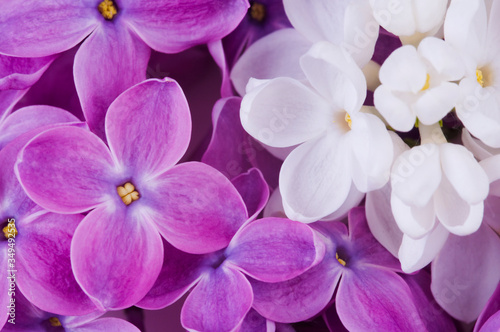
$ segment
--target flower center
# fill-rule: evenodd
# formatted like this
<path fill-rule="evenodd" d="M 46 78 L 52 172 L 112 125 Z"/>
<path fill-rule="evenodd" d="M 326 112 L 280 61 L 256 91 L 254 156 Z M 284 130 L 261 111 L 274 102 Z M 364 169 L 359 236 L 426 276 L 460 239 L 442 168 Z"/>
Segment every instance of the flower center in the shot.
<path fill-rule="evenodd" d="M 344 118 L 347 123 L 350 129 L 351 127 L 352 129 L 352 120 L 349 114 L 348 115 L 347 111 Z"/>
<path fill-rule="evenodd" d="M 339 257 L 339 255 L 336 251 L 336 258 L 338 261 L 342 266 L 346 266 L 346 261 Z"/>
<path fill-rule="evenodd" d="M 18 235 L 17 227 L 16 229 L 15 222 L 11 221 L 2 229 L 5 239 L 14 238 Z M 12 220 L 14 219 L 10 219 L 8 220 Z"/>
<path fill-rule="evenodd" d="M 261 22 L 265 19 L 266 15 L 266 9 L 264 5 L 260 3 L 256 2 L 252 2 L 250 9 L 249 8 L 251 18 L 256 21 Z"/>
<path fill-rule="evenodd" d="M 49 319 L 49 323 L 50 323 L 52 327 L 61 327 L 62 325 L 60 321 L 57 317 L 52 317 L 50 318 Z"/>
<path fill-rule="evenodd" d="M 484 79 L 482 70 L 478 69 L 476 71 L 476 76 L 477 82 L 482 86 L 480 87 L 484 87 Z"/>
<path fill-rule="evenodd" d="M 128 182 L 122 186 L 118 186 L 117 188 L 117 192 L 120 197 L 124 203 L 125 205 L 129 205 L 134 201 L 138 200 L 140 196 L 139 195 L 138 191 L 135 190 L 135 186 L 132 183 Z"/>
<path fill-rule="evenodd" d="M 98 9 L 102 16 L 107 20 L 112 20 L 113 18 L 117 13 L 117 7 L 114 2 L 115 1 L 109 0 L 104 0 L 98 5 Z"/>
<path fill-rule="evenodd" d="M 428 89 L 430 85 L 430 76 L 431 75 L 427 74 L 426 79 L 426 81 L 424 85 L 420 91 L 424 91 Z"/>

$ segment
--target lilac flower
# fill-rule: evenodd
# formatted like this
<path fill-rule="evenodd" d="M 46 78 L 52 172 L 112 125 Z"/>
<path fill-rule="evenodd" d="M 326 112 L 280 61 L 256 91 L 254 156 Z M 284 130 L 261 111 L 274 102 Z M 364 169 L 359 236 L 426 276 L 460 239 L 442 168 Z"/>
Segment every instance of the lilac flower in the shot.
<path fill-rule="evenodd" d="M 413 331 L 415 326 L 426 326 L 425 318 L 419 311 L 420 301 L 406 281 L 399 274 L 400 270 L 398 261 L 375 240 L 367 226 L 364 208 L 353 208 L 349 214 L 349 228 L 340 222 L 316 223 L 312 226 L 324 236 L 327 245 L 325 256 L 322 262 L 297 278 L 281 283 L 265 283 L 256 280 L 251 282 L 254 292 L 254 307 L 260 314 L 269 319 L 280 322 L 294 322 L 306 319 L 319 313 L 330 301 L 336 289 L 335 303 L 338 314 L 343 325 L 350 331 L 380 330 L 387 331 Z M 435 331 L 450 331 L 451 321 L 440 314 L 434 321 Z"/>
<path fill-rule="evenodd" d="M 14 56 L 39 57 L 55 54 L 69 49 L 85 39 L 76 55 L 74 68 L 75 82 L 85 115 L 91 129 L 104 138 L 104 117 L 106 109 L 119 93 L 144 79 L 151 48 L 164 53 L 175 53 L 196 45 L 220 39 L 234 29 L 246 12 L 248 4 L 245 0 L 223 1 L 218 0 L 200 1 L 191 0 L 181 3 L 164 0 L 83 0 L 77 1 L 27 0 L 21 6 L 15 1 L 3 2 L 0 14 L 0 53 Z"/>
<path fill-rule="evenodd" d="M 66 316 L 55 314 L 41 310 L 28 301 L 21 293 L 16 296 L 16 318 L 12 321 L 16 324 L 7 323 L 1 331 L 39 332 L 54 332 L 58 331 L 73 332 L 85 332 L 89 331 L 96 332 L 116 331 L 125 332 L 139 332 L 139 329 L 130 323 L 121 319 L 109 317 L 99 318 L 103 313 L 95 312 L 82 316 Z"/>
<path fill-rule="evenodd" d="M 29 199 L 18 182 L 14 173 L 14 167 L 18 153 L 27 142 L 35 135 L 54 126 L 42 126 L 26 133 L 22 133 L 3 148 L 0 152 L 0 226 L 3 231 L 0 242 L 0 266 L 0 287 L 4 290 L 0 297 L 0 304 L 4 309 L 10 304 L 12 298 L 17 298 L 22 293 L 40 308 L 63 315 L 79 315 L 86 314 L 96 309 L 92 302 L 82 290 L 76 281 L 71 268 L 70 255 L 70 243 L 75 229 L 82 219 L 83 215 L 61 215 L 48 212 L 42 209 Z M 48 120 L 54 123 L 68 121 L 68 116 L 60 112 L 51 114 L 49 107 L 40 106 L 39 111 L 49 114 Z M 9 120 L 13 120 L 14 115 L 19 114 L 21 119 L 29 114 L 33 115 L 37 113 L 33 109 L 28 112 L 18 111 L 11 115 Z M 8 136 L 14 132 L 19 132 L 20 127 L 10 126 L 4 129 Z M 3 326 L 7 318 L 5 309 L 0 317 L 0 326 Z M 29 120 L 32 125 L 35 119 L 42 119 L 39 115 Z M 10 283 L 17 282 L 17 286 Z"/>
<path fill-rule="evenodd" d="M 474 327 L 474 332 L 492 332 L 497 331 L 500 326 L 500 284 L 499 284 L 491 297 L 481 313 Z"/>
<path fill-rule="evenodd" d="M 165 266 L 155 286 L 147 296 L 138 304 L 143 307 L 158 309 L 171 303 L 180 297 L 190 288 L 195 285 L 191 293 L 187 298 L 181 313 L 181 322 L 186 329 L 197 331 L 234 331 L 240 325 L 252 306 L 253 292 L 247 276 L 266 283 L 279 282 L 296 277 L 321 261 L 324 253 L 324 246 L 317 234 L 306 225 L 283 218 L 266 218 L 247 223 L 235 235 L 226 249 L 204 255 L 192 255 L 181 252 L 172 247 L 165 250 L 172 259 L 167 268 Z"/>
<path fill-rule="evenodd" d="M 24 95 L 28 90 L 41 76 L 53 61 L 57 57 L 53 56 L 49 56 L 40 58 L 22 58 L 6 56 L 0 54 L 0 122 L 10 113 L 13 107 Z"/>
<path fill-rule="evenodd" d="M 189 142 L 191 125 L 188 105 L 178 84 L 170 79 L 160 80 L 152 79 L 132 87 L 117 98 L 109 108 L 106 118 L 106 131 L 109 148 L 94 134 L 80 128 L 58 128 L 47 131 L 33 139 L 21 152 L 16 167 L 18 178 L 29 196 L 41 206 L 51 211 L 62 213 L 77 213 L 91 210 L 76 229 L 72 242 L 71 255 L 73 271 L 82 287 L 101 309 L 119 309 L 128 307 L 141 299 L 153 285 L 160 271 L 163 259 L 163 252 L 160 234 L 176 247 L 187 252 L 200 254 L 223 249 L 247 216 L 244 202 L 232 184 L 219 172 L 204 164 L 193 162 L 174 166 L 185 152 Z"/>
<path fill-rule="evenodd" d="M 273 156 L 260 144 L 244 131 L 239 116 L 239 111 L 242 98 L 234 97 L 219 100 L 215 105 L 212 114 L 214 126 L 212 138 L 202 158 L 202 162 L 212 166 L 220 171 L 230 179 L 246 171 L 252 167 L 257 167 L 263 174 L 271 188 L 276 188 L 278 184 L 278 176 L 282 161 Z"/>

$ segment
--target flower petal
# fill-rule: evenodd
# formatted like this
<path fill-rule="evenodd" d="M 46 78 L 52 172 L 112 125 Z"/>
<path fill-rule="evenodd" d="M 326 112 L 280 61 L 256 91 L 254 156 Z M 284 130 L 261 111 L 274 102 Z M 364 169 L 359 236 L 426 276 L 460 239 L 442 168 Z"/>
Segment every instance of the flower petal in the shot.
<path fill-rule="evenodd" d="M 95 30 L 82 44 L 76 54 L 74 62 L 74 74 L 75 84 L 85 117 L 91 130 L 99 136 L 104 139 L 104 123 L 107 108 L 118 95 L 130 87 L 146 78 L 146 69 L 150 54 L 150 48 L 123 26 L 110 24 L 104 24 Z"/>
<path fill-rule="evenodd" d="M 325 250 L 324 244 L 310 227 L 302 223 L 282 218 L 264 218 L 250 223 L 235 235 L 226 251 L 226 260 L 254 278 L 267 282 L 278 282 L 291 279 L 301 274 L 322 260 Z"/>
<path fill-rule="evenodd" d="M 62 127 L 46 131 L 36 137 L 28 143 L 20 153 L 15 167 L 16 175 L 30 198 L 41 206 L 51 211 L 61 213 L 76 213 L 86 211 L 110 199 L 110 194 L 116 194 L 116 188 L 113 182 L 116 173 L 113 168 L 113 162 L 107 148 L 99 138 L 86 130 L 74 127 Z"/>
<path fill-rule="evenodd" d="M 160 236 L 150 220 L 143 213 L 139 206 L 126 208 L 111 205 L 102 206 L 92 211 L 85 217 L 76 230 L 71 245 L 71 258 L 73 270 L 77 280 L 84 290 L 101 309 L 123 309 L 135 304 L 146 295 L 153 285 L 161 269 L 163 258 L 163 250 Z"/>
<path fill-rule="evenodd" d="M 391 196 L 391 209 L 398 226 L 403 233 L 415 238 L 419 238 L 429 233 L 434 227 L 436 223 L 435 201 L 431 199 L 424 207 L 408 205 L 398 197 L 393 194 Z"/>
<path fill-rule="evenodd" d="M 306 222 L 316 221 L 332 213 L 342 206 L 348 196 L 352 182 L 349 167 L 346 161 L 347 145 L 339 134 L 332 131 L 328 134 L 317 139 L 306 142 L 298 147 L 288 156 L 283 165 L 280 174 L 280 189 L 286 214 L 291 219 Z"/>
<path fill-rule="evenodd" d="M 242 324 L 243 320 L 250 309 L 252 305 L 253 299 L 252 289 L 249 282 L 241 272 L 222 266 L 211 271 L 205 275 L 187 298 L 181 312 L 181 320 L 183 327 L 191 331 L 234 331 Z"/>
<path fill-rule="evenodd" d="M 100 318 L 79 326 L 70 329 L 66 328 L 65 330 L 69 332 L 89 331 L 98 332 L 118 331 L 123 332 L 141 332 L 137 327 L 125 320 L 113 317 L 106 317 L 104 318 Z"/>
<path fill-rule="evenodd" d="M 204 263 L 207 257 L 203 255 L 195 255 L 186 253 L 177 249 L 164 240 L 163 243 L 164 252 L 163 265 L 159 275 L 155 283 L 146 296 L 135 305 L 142 308 L 151 310 L 164 308 L 178 300 L 182 296 L 194 285 L 196 284 L 201 277 L 203 272 L 208 267 Z"/>
<path fill-rule="evenodd" d="M 497 234 L 486 225 L 482 225 L 478 231 L 468 236 L 462 236 L 450 235 L 445 245 L 436 259 L 432 262 L 432 280 L 431 289 L 434 296 L 439 305 L 455 318 L 467 322 L 471 322 L 477 318 L 500 281 L 500 262 L 497 257 L 500 250 L 500 241 Z"/>
<path fill-rule="evenodd" d="M 147 212 L 155 223 L 162 235 L 175 247 L 186 252 L 196 254 L 209 253 L 226 247 L 238 229 L 248 218 L 245 204 L 235 188 L 226 177 L 208 165 L 196 162 L 191 162 L 178 165 L 159 176 L 144 184 L 141 190 L 142 200 Z"/>
<path fill-rule="evenodd" d="M 256 168 L 252 168 L 247 172 L 240 175 L 232 180 L 232 183 L 238 191 L 245 203 L 250 220 L 255 219 L 260 212 L 264 209 L 269 198 L 269 188 L 263 177 L 262 173 Z"/>
<path fill-rule="evenodd" d="M 0 37 L 0 53 L 22 57 L 42 57 L 62 52 L 76 45 L 86 37 L 97 26 L 99 13 L 94 6 L 89 6 L 81 1 L 66 0 L 54 2 L 50 1 L 26 0 L 21 6 L 16 2 L 6 2 L 2 4 L 2 10 L 0 14 L 0 29 L 2 33 Z"/>
<path fill-rule="evenodd" d="M 267 326 L 268 323 L 267 319 L 262 316 L 256 311 L 252 308 L 247 314 L 239 330 L 239 332 L 247 332 L 264 331 L 268 331 Z"/>
<path fill-rule="evenodd" d="M 419 318 L 418 311 L 412 300 L 413 296 L 407 284 L 396 273 L 376 268 L 367 268 L 363 270 L 348 270 L 343 273 L 336 298 L 336 307 L 341 321 L 349 331 L 366 331 L 370 330 L 391 331 L 412 331 L 417 324 L 422 323 Z"/>
<path fill-rule="evenodd" d="M 406 102 L 401 99 L 393 92 L 389 86 L 385 85 L 380 85 L 374 92 L 374 102 L 375 106 L 380 113 L 389 124 L 392 127 L 396 130 L 405 132 L 409 131 L 414 127 L 416 116 L 413 111 Z"/>
<path fill-rule="evenodd" d="M 288 77 L 300 80 L 306 79 L 300 65 L 299 60 L 301 56 L 305 54 L 311 46 L 313 44 L 294 29 L 281 29 L 270 34 L 260 39 L 250 46 L 242 55 L 235 64 L 231 72 L 230 76 L 234 86 L 239 95 L 245 96 L 245 89 L 250 78 L 263 79 L 270 79 L 278 77 Z"/>
<path fill-rule="evenodd" d="M 325 100 L 300 82 L 290 78 L 276 78 L 249 91 L 242 100 L 240 116 L 243 127 L 248 133 L 261 142 L 272 147 L 286 147 L 295 145 L 314 138 L 321 134 L 328 126 L 334 120 L 331 107 Z"/>
<path fill-rule="evenodd" d="M 491 332 L 493 331 L 493 327 L 496 327 L 500 326 L 500 300 L 499 302 L 500 294 L 500 284 L 499 284 L 493 294 L 490 298 L 485 307 L 478 318 L 474 327 L 474 332 L 480 331 L 483 325 L 488 325 L 494 322 L 498 323 L 492 327 Z M 484 331 L 489 331 L 486 327 Z"/>
<path fill-rule="evenodd" d="M 323 310 L 331 300 L 334 292 L 336 288 L 342 272 L 339 264 L 334 263 L 330 260 L 326 259 L 319 264 L 299 276 L 287 281 L 274 283 L 267 283 L 252 279 L 251 282 L 254 294 L 254 298 L 253 307 L 264 316 L 271 320 L 282 322 L 296 322 L 305 320 L 314 316 Z"/>
<path fill-rule="evenodd" d="M 31 130 L 51 124 L 75 122 L 80 122 L 80 120 L 70 113 L 62 109 L 50 106 L 39 105 L 35 106 L 28 106 L 20 109 L 8 116 L 4 122 L 0 124 L 0 149 L 2 149 L 5 145 L 16 137 Z"/>
<path fill-rule="evenodd" d="M 57 57 L 53 55 L 39 58 L 23 58 L 0 55 L 0 90 L 7 90 L 11 89 L 16 90 L 22 90 L 30 87 L 37 82 L 44 72 Z"/>
<path fill-rule="evenodd" d="M 249 5 L 245 0 L 233 0 L 222 3 L 216 0 L 197 1 L 193 0 L 176 3 L 159 0 L 143 0 L 139 1 L 129 0 L 122 0 L 123 6 L 126 10 L 122 18 L 137 34 L 146 43 L 152 48 L 163 53 L 177 53 L 195 45 L 202 44 L 221 39 L 235 29 L 247 12 Z"/>
<path fill-rule="evenodd" d="M 29 301 L 42 310 L 53 313 L 72 316 L 88 314 L 97 309 L 90 299 L 83 291 L 76 281 L 71 267 L 70 256 L 70 246 L 74 231 L 82 219 L 83 215 L 62 215 L 50 213 L 32 215 L 24 220 L 16 221 L 23 235 L 16 238 L 16 245 L 18 270 L 17 279 L 20 288 Z"/>
<path fill-rule="evenodd" d="M 106 133 L 111 151 L 120 165 L 136 178 L 150 178 L 162 173 L 176 164 L 185 152 L 189 143 L 191 131 L 191 118 L 187 101 L 178 83 L 170 79 L 159 80 L 153 79 L 143 82 L 129 89 L 118 97 L 111 105 L 106 116 Z"/>

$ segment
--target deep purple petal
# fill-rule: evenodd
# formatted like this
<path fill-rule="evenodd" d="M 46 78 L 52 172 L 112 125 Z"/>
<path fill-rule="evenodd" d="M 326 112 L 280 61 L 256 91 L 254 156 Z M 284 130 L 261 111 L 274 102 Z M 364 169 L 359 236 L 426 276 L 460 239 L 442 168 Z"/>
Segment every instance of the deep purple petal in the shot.
<path fill-rule="evenodd" d="M 38 204 L 48 210 L 59 213 L 76 213 L 86 211 L 108 200 L 116 194 L 116 185 L 114 181 L 115 172 L 109 151 L 103 142 L 96 136 L 84 129 L 69 126 L 47 130 L 33 139 L 20 153 L 15 168 L 19 179 L 28 196 Z"/>
<path fill-rule="evenodd" d="M 123 6 L 126 10 L 123 14 L 123 18 L 151 48 L 164 53 L 176 53 L 198 44 L 203 44 L 220 39 L 229 33 L 236 27 L 247 12 L 248 2 L 243 0 L 232 0 L 228 1 L 212 0 L 201 1 L 191 0 L 180 2 L 174 2 L 159 0 L 122 0 Z"/>
<path fill-rule="evenodd" d="M 163 259 L 163 249 L 160 236 L 149 220 L 143 215 L 140 208 L 126 207 L 116 207 L 110 204 L 91 211 L 80 224 L 76 230 L 73 239 L 71 249 L 71 258 L 75 277 L 87 294 L 95 299 L 96 303 L 106 309 L 121 309 L 131 306 L 143 298 L 153 285 L 159 274 Z"/>
<path fill-rule="evenodd" d="M 478 318 L 474 328 L 474 332 L 479 331 L 484 324 L 493 316 L 497 313 L 497 320 L 500 319 L 500 314 L 498 314 L 500 311 L 500 282 L 499 284 L 483 310 Z M 496 326 L 500 326 L 500 323 Z"/>
<path fill-rule="evenodd" d="M 497 332 L 500 327 L 500 311 L 496 311 L 498 312 L 496 313 L 488 319 L 482 327 L 480 331 L 483 332 Z"/>
<path fill-rule="evenodd" d="M 24 220 L 17 221 L 20 233 L 16 238 L 18 273 L 17 279 L 20 289 L 31 302 L 42 310 L 62 315 L 85 315 L 97 309 L 75 280 L 71 266 L 70 255 L 70 249 L 71 241 L 74 231 L 83 217 L 82 215 L 60 215 L 52 213 L 31 215 Z"/>
<path fill-rule="evenodd" d="M 115 98 L 123 91 L 146 78 L 146 70 L 151 50 L 138 38 L 123 26 L 111 24 L 103 24 L 86 39 L 76 54 L 74 65 L 74 77 L 77 91 L 87 121 L 91 130 L 99 136 L 104 139 L 104 126 L 106 111 Z"/>
<path fill-rule="evenodd" d="M 431 264 L 432 278 L 431 291 L 442 308 L 455 318 L 467 322 L 471 322 L 477 318 L 481 312 L 500 281 L 500 261 L 497 256 L 500 251 L 500 237 L 489 227 L 483 223 L 477 232 L 467 236 L 460 236 L 450 235 L 440 252 Z"/>
<path fill-rule="evenodd" d="M 336 298 L 336 307 L 340 318 L 345 327 L 351 331 L 413 331 L 415 326 L 421 323 L 418 311 L 413 302 L 411 292 L 404 280 L 395 273 L 381 269 L 368 267 L 363 270 L 357 270 L 345 269 L 340 282 Z"/>
<path fill-rule="evenodd" d="M 269 329 L 267 329 L 268 325 L 268 321 L 256 311 L 252 308 L 247 314 L 239 330 L 239 332 L 265 332 Z"/>
<path fill-rule="evenodd" d="M 214 167 L 220 171 L 230 179 L 246 171 L 252 167 L 256 167 L 261 170 L 265 178 L 271 187 L 275 188 L 278 183 L 278 175 L 282 162 L 273 156 L 261 145 L 248 135 L 242 127 L 239 112 L 241 102 L 241 98 L 233 97 L 219 100 L 214 106 L 213 113 L 214 131 L 209 145 L 201 160 Z"/>
<path fill-rule="evenodd" d="M 228 66 L 226 60 L 224 49 L 221 40 L 215 40 L 217 41 L 211 42 L 207 45 L 208 49 L 214 60 L 220 68 L 222 76 L 222 80 L 221 84 L 220 93 L 222 98 L 229 97 L 234 95 L 229 74 Z"/>
<path fill-rule="evenodd" d="M 207 267 L 204 263 L 207 256 L 199 255 L 189 254 L 179 250 L 174 247 L 167 242 L 163 241 L 164 252 L 163 265 L 159 275 L 154 285 L 144 298 L 135 305 L 145 309 L 161 309 L 175 302 L 189 290 L 193 285 L 197 283 L 203 272 Z"/>
<path fill-rule="evenodd" d="M 180 159 L 185 152 L 189 143 L 191 131 L 191 121 L 189 109 L 186 99 L 178 83 L 170 79 L 159 80 L 151 79 L 132 87 L 122 94 L 112 103 L 106 116 L 106 135 L 112 152 L 123 167 L 136 177 L 145 178 L 156 176 L 170 168 Z"/>
<path fill-rule="evenodd" d="M 349 229 L 350 239 L 353 244 L 356 255 L 363 263 L 371 264 L 395 270 L 396 271 L 401 271 L 401 263 L 375 239 L 369 229 L 366 218 L 364 206 L 351 209 L 348 216 L 349 224 Z"/>
<path fill-rule="evenodd" d="M 0 90 L 6 90 L 10 89 L 17 90 L 22 90 L 31 87 L 41 76 L 52 62 L 57 56 L 52 55 L 50 56 L 39 58 L 23 58 L 0 55 Z"/>
<path fill-rule="evenodd" d="M 4 121 L 4 120 L 11 112 L 18 101 L 25 95 L 28 90 L 27 89 L 23 90 L 6 90 L 0 91 L 0 123 Z"/>
<path fill-rule="evenodd" d="M 144 184 L 144 192 L 141 203 L 148 206 L 147 211 L 166 240 L 179 249 L 189 253 L 200 254 L 212 252 L 226 247 L 238 229 L 248 218 L 245 205 L 241 197 L 230 181 L 212 167 L 196 162 L 190 162 L 176 166 L 159 176 Z"/>
<path fill-rule="evenodd" d="M 9 293 L 10 284 L 11 280 L 8 278 L 9 274 L 6 268 L 0 269 L 0 286 L 5 290 L 0 299 L 0 306 L 3 308 L 7 308 L 10 304 L 10 300 L 11 296 Z M 7 256 L 8 252 L 7 251 L 8 247 L 4 245 L 0 250 L 0 263 L 2 267 L 8 267 L 8 261 L 9 257 Z M 9 312 L 10 309 L 6 309 L 0 315 L 0 330 L 7 321 Z"/>
<path fill-rule="evenodd" d="M 15 305 L 14 312 L 14 317 L 9 317 L 9 319 L 14 318 L 14 324 L 10 323 L 6 323 L 4 327 L 3 325 L 2 331 L 10 331 L 33 332 L 46 332 L 45 328 L 40 325 L 42 321 L 48 318 L 47 313 L 43 311 L 36 307 L 26 299 L 24 295 L 19 290 L 18 289 L 13 297 L 15 301 L 14 304 Z M 3 296 L 1 297 L 8 300 L 8 297 Z M 0 323 L 0 328 L 2 325 Z"/>
<path fill-rule="evenodd" d="M 409 286 L 413 296 L 415 304 L 419 312 L 421 320 L 424 322 L 425 326 L 421 326 L 420 329 L 428 331 L 429 332 L 456 331 L 456 329 L 451 318 L 437 303 L 430 290 L 431 278 L 429 273 L 423 270 L 413 275 L 402 275 L 403 278 Z"/>
<path fill-rule="evenodd" d="M 331 300 L 333 294 L 341 275 L 341 269 L 339 264 L 333 264 L 330 260 L 324 259 L 322 262 L 299 276 L 288 281 L 277 283 L 266 283 L 255 280 L 251 280 L 254 296 L 254 300 L 253 307 L 261 314 L 269 319 L 280 322 L 296 322 L 306 320 L 321 312 Z"/>
<path fill-rule="evenodd" d="M 64 51 L 74 46 L 84 39 L 96 27 L 99 13 L 95 6 L 87 6 L 81 1 L 68 0 L 54 1 L 25 0 L 21 5 L 15 1 L 3 1 L 0 13 L 0 53 L 23 57 L 43 57 Z"/>
<path fill-rule="evenodd" d="M 74 115 L 64 110 L 55 107 L 39 105 L 37 106 L 30 106 L 20 109 L 8 116 L 4 122 L 0 124 L 0 150 L 9 142 L 20 135 L 36 128 L 42 127 L 47 125 L 59 123 L 76 122 L 81 122 Z"/>
<path fill-rule="evenodd" d="M 262 173 L 257 168 L 252 168 L 248 172 L 238 176 L 231 181 L 243 199 L 246 205 L 249 219 L 255 219 L 265 206 L 269 198 L 269 188 L 263 177 Z"/>
<path fill-rule="evenodd" d="M 181 312 L 181 320 L 183 327 L 192 331 L 220 332 L 225 331 L 234 331 L 242 322 L 245 316 L 251 307 L 253 298 L 251 285 L 241 272 L 222 266 L 212 270 L 205 275 L 187 298 Z"/>
<path fill-rule="evenodd" d="M 65 332 L 85 332 L 89 331 L 96 332 L 107 332 L 111 331 L 130 332 L 140 332 L 140 330 L 132 324 L 122 319 L 111 317 L 104 317 L 79 326 L 77 327 L 65 328 Z"/>
<path fill-rule="evenodd" d="M 226 251 L 227 260 L 254 278 L 266 282 L 278 282 L 291 279 L 301 274 L 321 261 L 325 252 L 325 246 L 316 233 L 308 225 L 283 218 L 264 218 L 250 223 L 235 235 Z"/>

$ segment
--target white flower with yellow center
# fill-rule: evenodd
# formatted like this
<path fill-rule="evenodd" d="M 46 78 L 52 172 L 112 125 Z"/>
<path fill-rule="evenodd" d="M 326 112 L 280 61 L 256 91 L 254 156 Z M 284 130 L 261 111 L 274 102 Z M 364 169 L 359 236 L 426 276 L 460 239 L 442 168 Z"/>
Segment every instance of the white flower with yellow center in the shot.
<path fill-rule="evenodd" d="M 406 45 L 396 50 L 389 56 L 380 69 L 380 80 L 382 84 L 375 90 L 374 97 L 375 106 L 388 122 L 390 126 L 399 131 L 408 131 L 412 129 L 417 117 L 422 124 L 431 125 L 442 119 L 448 112 L 452 110 L 459 97 L 459 86 L 453 82 L 463 77 L 464 69 L 461 60 L 451 46 L 444 41 L 433 37 L 428 37 L 421 42 L 417 50 L 414 46 Z"/>
<path fill-rule="evenodd" d="M 314 45 L 308 53 L 301 58 L 301 66 L 308 80 L 308 86 L 292 78 L 278 78 L 263 82 L 259 85 L 251 82 L 241 107 L 241 118 L 243 126 L 248 133 L 261 142 L 272 147 L 287 147 L 301 144 L 286 157 L 280 173 L 280 189 L 286 214 L 289 218 L 305 222 L 316 221 L 329 215 L 355 201 L 352 197 L 382 187 L 388 181 L 389 171 L 393 158 L 393 150 L 391 138 L 382 121 L 374 115 L 362 112 L 362 107 L 366 94 L 366 81 L 362 72 L 350 56 L 339 47 L 327 42 L 321 42 Z"/>

